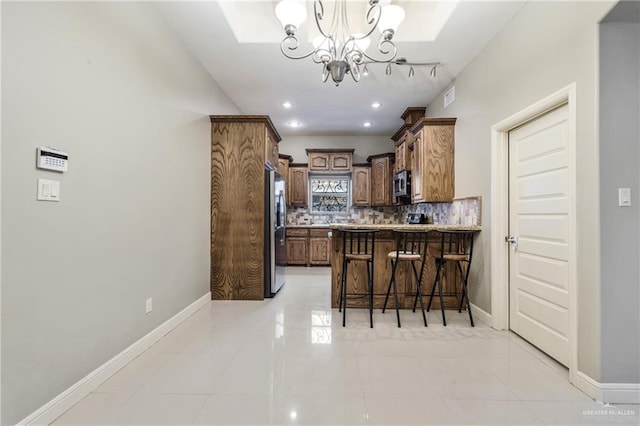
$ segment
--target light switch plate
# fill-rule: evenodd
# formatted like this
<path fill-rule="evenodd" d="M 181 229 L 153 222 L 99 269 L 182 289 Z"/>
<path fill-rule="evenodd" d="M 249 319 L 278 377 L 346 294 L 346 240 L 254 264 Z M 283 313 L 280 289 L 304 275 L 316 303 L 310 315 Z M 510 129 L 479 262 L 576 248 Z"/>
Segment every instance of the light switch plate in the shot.
<path fill-rule="evenodd" d="M 60 201 L 60 181 L 51 180 L 45 179 L 38 179 L 37 198 L 38 201 L 52 201 L 56 202 Z"/>
<path fill-rule="evenodd" d="M 630 207 L 631 205 L 631 189 L 629 188 L 620 188 L 618 189 L 619 193 L 619 202 L 618 206 L 623 207 Z"/>

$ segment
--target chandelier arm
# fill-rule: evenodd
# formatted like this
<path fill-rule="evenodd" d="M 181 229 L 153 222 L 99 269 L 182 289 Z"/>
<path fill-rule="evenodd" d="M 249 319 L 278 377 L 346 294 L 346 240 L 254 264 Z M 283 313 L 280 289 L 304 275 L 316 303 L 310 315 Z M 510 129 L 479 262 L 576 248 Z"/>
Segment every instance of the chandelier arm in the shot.
<path fill-rule="evenodd" d="M 320 22 L 324 17 L 324 6 L 321 0 L 314 0 L 314 18 L 316 23 L 316 27 L 317 27 L 321 35 L 326 38 L 331 38 L 324 30 Z M 333 25 L 330 29 L 329 34 L 332 33 L 332 29 Z M 318 7 L 321 10 L 318 13 Z M 333 18 L 335 21 L 335 13 Z"/>
<path fill-rule="evenodd" d="M 370 30 L 361 38 L 369 37 L 374 31 L 377 27 L 381 16 L 381 7 L 378 3 L 371 5 L 366 14 L 367 24 L 371 26 Z M 378 11 L 377 15 L 375 12 Z"/>
<path fill-rule="evenodd" d="M 378 46 L 378 51 L 383 55 L 391 55 L 387 59 L 381 58 L 377 58 L 370 55 L 365 52 L 361 52 L 369 61 L 377 63 L 393 63 L 397 55 L 397 48 L 393 42 L 389 40 L 381 40 Z M 392 48 L 389 50 L 384 50 L 382 46 L 385 44 L 389 44 Z"/>
<path fill-rule="evenodd" d="M 312 60 L 316 63 L 322 63 L 324 64 L 330 62 L 332 57 L 330 51 L 326 49 L 322 49 L 318 48 L 312 52 Z"/>
<path fill-rule="evenodd" d="M 388 54 L 391 52 L 383 49 L 385 45 L 389 45 L 391 49 L 392 52 L 393 50 L 392 59 L 396 57 L 397 52 L 397 48 L 394 42 L 388 39 L 382 39 L 379 40 L 378 47 L 378 51 L 384 55 Z"/>
<path fill-rule="evenodd" d="M 305 54 L 298 56 L 292 55 L 288 53 L 286 49 L 293 51 L 297 50 L 299 46 L 299 40 L 294 36 L 287 36 L 282 41 L 280 45 L 281 51 L 286 58 L 293 59 L 304 59 L 316 53 L 316 50 L 313 50 Z M 293 43 L 293 46 L 284 46 L 288 43 Z"/>
<path fill-rule="evenodd" d="M 349 31 L 348 32 L 350 36 L 348 41 L 351 41 L 353 46 L 358 49 L 356 41 L 361 40 L 367 39 L 376 29 L 381 16 L 381 12 L 371 18 L 370 16 L 375 10 L 380 9 L 381 11 L 381 7 L 378 3 L 371 5 L 366 14 L 367 24 L 371 27 L 366 33 L 359 36 L 355 36 L 354 34 Z M 346 6 L 345 9 L 345 14 L 344 18 L 345 22 L 348 22 L 346 12 Z M 344 24 L 348 28 L 348 24 Z"/>

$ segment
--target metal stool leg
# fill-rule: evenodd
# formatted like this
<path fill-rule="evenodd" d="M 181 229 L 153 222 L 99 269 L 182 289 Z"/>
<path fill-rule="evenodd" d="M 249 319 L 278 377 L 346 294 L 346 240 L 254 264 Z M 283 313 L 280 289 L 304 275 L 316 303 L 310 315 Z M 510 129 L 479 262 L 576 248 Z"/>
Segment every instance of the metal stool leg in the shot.
<path fill-rule="evenodd" d="M 431 307 L 433 298 L 435 291 L 435 289 L 439 280 L 441 269 L 441 263 L 437 258 L 436 261 L 436 274 L 431 291 L 429 300 L 426 311 L 429 312 Z"/>
<path fill-rule="evenodd" d="M 416 300 L 414 300 L 414 305 L 413 312 L 415 312 L 416 305 L 416 301 L 419 297 L 420 302 L 423 319 L 425 327 L 427 327 L 427 322 L 422 295 L 421 289 L 422 279 L 424 268 L 423 266 L 421 271 L 420 276 L 418 276 L 413 260 L 411 263 L 413 268 L 415 279 L 416 277 Z M 425 265 L 421 262 L 421 265 L 424 266 Z"/>
<path fill-rule="evenodd" d="M 369 307 L 370 319 L 370 328 L 373 328 L 373 287 L 372 289 L 373 281 L 373 272 L 372 270 L 373 262 L 366 261 L 367 277 L 367 287 Z"/>
<path fill-rule="evenodd" d="M 390 279 L 383 306 L 382 313 L 384 313 L 385 312 L 390 293 L 392 286 L 392 284 L 395 280 L 395 276 L 397 263 L 396 261 L 395 263 L 393 259 L 390 260 L 392 267 L 392 274 Z"/>
<path fill-rule="evenodd" d="M 441 308 L 443 322 L 443 326 L 446 326 L 445 310 L 444 305 L 442 291 L 442 284 L 441 279 L 442 277 L 441 274 L 437 282 L 438 284 L 438 289 L 439 297 Z"/>
<path fill-rule="evenodd" d="M 348 261 L 346 261 L 345 268 L 345 273 L 343 276 L 344 283 L 342 287 L 342 301 L 343 307 L 342 305 L 343 321 L 343 327 L 347 326 L 346 325 L 346 276 L 348 268 Z"/>
<path fill-rule="evenodd" d="M 411 261 L 412 268 L 414 273 L 414 275 L 416 282 L 417 289 L 416 293 L 416 297 L 414 299 L 412 311 L 412 312 L 416 313 L 415 312 L 417 305 L 419 290 L 420 290 L 419 287 L 418 282 L 419 284 L 419 280 L 415 266 L 413 261 Z"/>
<path fill-rule="evenodd" d="M 342 266 L 342 271 L 340 284 L 339 297 L 339 312 L 343 311 L 342 310 L 343 290 L 346 280 L 346 263 L 347 263 L 346 259 L 343 259 Z"/>
<path fill-rule="evenodd" d="M 394 276 L 393 282 L 394 292 L 394 297 L 397 319 L 398 326 L 400 329 L 401 325 L 399 310 L 399 303 L 398 298 L 397 283 Z"/>
<path fill-rule="evenodd" d="M 460 271 L 462 284 L 462 296 L 461 305 L 466 296 L 466 305 L 468 312 L 471 326 L 474 327 L 474 323 L 471 310 L 469 297 L 468 296 L 468 286 L 467 288 L 468 283 L 469 269 L 470 265 L 467 265 L 467 270 L 465 274 L 462 273 L 462 269 L 459 261 L 458 263 L 458 267 Z"/>
<path fill-rule="evenodd" d="M 465 279 L 462 269 L 460 261 L 456 262 L 458 271 L 459 271 L 462 284 L 462 291 L 461 298 L 459 303 L 458 312 L 461 313 L 465 298 L 466 290 L 464 283 L 464 279 Z"/>

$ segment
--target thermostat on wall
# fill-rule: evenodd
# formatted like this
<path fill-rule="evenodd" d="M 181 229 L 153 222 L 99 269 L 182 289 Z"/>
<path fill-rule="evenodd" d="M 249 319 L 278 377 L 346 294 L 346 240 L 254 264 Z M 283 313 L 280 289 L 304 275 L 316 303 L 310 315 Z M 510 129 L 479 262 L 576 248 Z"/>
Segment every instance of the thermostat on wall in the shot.
<path fill-rule="evenodd" d="M 68 171 L 68 154 L 64 152 L 52 148 L 44 147 L 37 147 L 37 168 L 63 172 Z"/>

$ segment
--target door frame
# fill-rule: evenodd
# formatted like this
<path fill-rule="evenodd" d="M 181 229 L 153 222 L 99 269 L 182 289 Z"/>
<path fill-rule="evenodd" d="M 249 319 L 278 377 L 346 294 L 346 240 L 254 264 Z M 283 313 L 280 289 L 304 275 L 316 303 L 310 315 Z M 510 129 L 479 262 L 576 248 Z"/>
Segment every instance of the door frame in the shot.
<path fill-rule="evenodd" d="M 569 138 L 568 142 L 569 160 L 568 166 L 570 179 L 568 191 L 569 200 L 569 278 L 568 282 L 569 292 L 569 378 L 571 383 L 575 382 L 578 364 L 577 360 L 578 312 L 576 280 L 577 274 L 576 211 L 576 85 L 575 82 L 567 86 L 495 124 L 491 128 L 491 264 L 491 312 L 493 328 L 500 330 L 509 330 L 509 246 L 504 239 L 508 234 L 509 226 L 509 159 L 508 152 L 509 132 L 515 128 L 544 114 L 560 106 L 567 105 L 568 113 Z"/>

